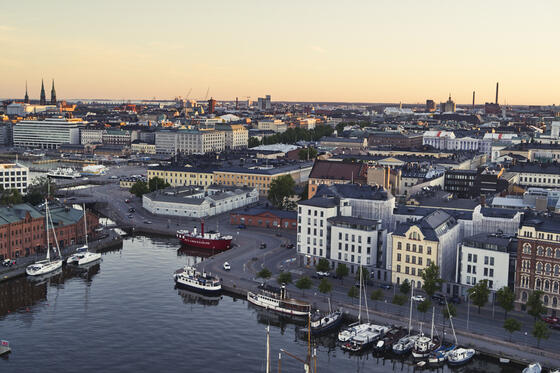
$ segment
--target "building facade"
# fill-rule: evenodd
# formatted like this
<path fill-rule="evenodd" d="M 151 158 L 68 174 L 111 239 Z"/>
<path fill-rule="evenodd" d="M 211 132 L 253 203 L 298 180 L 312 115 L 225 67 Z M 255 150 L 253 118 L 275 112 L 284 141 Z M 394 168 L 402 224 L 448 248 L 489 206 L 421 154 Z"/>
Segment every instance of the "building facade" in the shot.
<path fill-rule="evenodd" d="M 265 228 L 296 230 L 297 228 L 297 212 L 271 209 L 266 209 L 252 208 L 248 209 L 238 210 L 230 213 L 230 223 L 234 225 L 241 225 Z"/>
<path fill-rule="evenodd" d="M 29 168 L 19 164 L 6 163 L 4 164 L 0 164 L 0 186 L 5 190 L 14 189 L 18 190 L 22 194 L 27 194 L 28 180 Z"/>
<path fill-rule="evenodd" d="M 22 121 L 16 124 L 13 129 L 13 138 L 14 146 L 36 148 L 55 149 L 62 144 L 79 144 L 80 140 L 80 130 L 76 121 L 69 121 L 65 119 L 48 119 L 44 120 L 30 120 Z"/>
<path fill-rule="evenodd" d="M 212 170 L 206 169 L 200 169 L 188 167 L 162 166 L 147 168 L 147 176 L 148 180 L 157 177 L 163 179 L 173 187 L 186 186 L 200 186 L 206 188 L 214 183 L 214 175 Z"/>
<path fill-rule="evenodd" d="M 224 131 L 211 130 L 188 130 L 166 131 L 157 131 L 155 140 L 156 150 L 157 154 L 204 154 L 212 152 L 222 152 L 225 148 L 225 135 Z"/>

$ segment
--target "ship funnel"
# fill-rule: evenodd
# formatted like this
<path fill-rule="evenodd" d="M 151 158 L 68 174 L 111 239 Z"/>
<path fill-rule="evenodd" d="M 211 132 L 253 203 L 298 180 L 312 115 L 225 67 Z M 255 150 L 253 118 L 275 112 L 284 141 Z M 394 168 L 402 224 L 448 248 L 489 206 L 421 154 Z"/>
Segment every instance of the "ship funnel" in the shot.
<path fill-rule="evenodd" d="M 284 282 L 281 286 L 281 291 L 280 295 L 282 300 L 288 299 L 287 298 L 287 294 L 286 285 Z"/>
<path fill-rule="evenodd" d="M 202 218 L 201 223 L 201 236 L 204 236 L 204 221 Z"/>

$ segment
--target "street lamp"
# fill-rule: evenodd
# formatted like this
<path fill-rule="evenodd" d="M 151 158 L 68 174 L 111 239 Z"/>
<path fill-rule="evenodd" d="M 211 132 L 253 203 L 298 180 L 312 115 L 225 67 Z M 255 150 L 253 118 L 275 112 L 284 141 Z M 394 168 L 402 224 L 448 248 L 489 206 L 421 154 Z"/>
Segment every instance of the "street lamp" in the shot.
<path fill-rule="evenodd" d="M 467 330 L 469 330 L 469 326 L 470 312 L 470 300 L 468 290 L 467 293 Z M 476 295 L 476 290 L 473 290 L 472 293 L 474 295 Z"/>

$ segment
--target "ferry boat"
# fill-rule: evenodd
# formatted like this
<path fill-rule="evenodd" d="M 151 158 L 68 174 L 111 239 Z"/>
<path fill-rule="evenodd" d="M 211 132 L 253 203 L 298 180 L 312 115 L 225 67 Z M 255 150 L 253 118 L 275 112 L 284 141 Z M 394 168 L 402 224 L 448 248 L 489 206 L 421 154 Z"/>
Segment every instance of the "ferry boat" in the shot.
<path fill-rule="evenodd" d="M 80 173 L 71 168 L 59 168 L 61 167 L 54 169 L 50 170 L 47 174 L 47 176 L 52 178 L 67 179 L 73 179 L 82 177 Z"/>
<path fill-rule="evenodd" d="M 311 311 L 311 304 L 291 298 L 288 298 L 287 290 L 284 284 L 278 291 L 272 287 L 261 285 L 261 292 L 253 292 L 249 291 L 247 294 L 247 300 L 251 303 L 264 308 L 293 316 L 307 316 Z"/>
<path fill-rule="evenodd" d="M 207 294 L 218 294 L 222 288 L 221 282 L 219 278 L 203 271 L 202 273 L 196 270 L 196 268 L 189 266 L 185 266 L 183 269 L 179 270 L 173 275 L 176 285 L 183 288 Z"/>
<path fill-rule="evenodd" d="M 176 236 L 183 244 L 193 247 L 222 251 L 230 249 L 231 247 L 232 235 L 223 236 L 218 232 L 213 231 L 205 232 L 204 229 L 204 221 L 201 221 L 201 227 L 200 234 L 195 226 L 192 231 L 184 230 L 177 231 Z"/>

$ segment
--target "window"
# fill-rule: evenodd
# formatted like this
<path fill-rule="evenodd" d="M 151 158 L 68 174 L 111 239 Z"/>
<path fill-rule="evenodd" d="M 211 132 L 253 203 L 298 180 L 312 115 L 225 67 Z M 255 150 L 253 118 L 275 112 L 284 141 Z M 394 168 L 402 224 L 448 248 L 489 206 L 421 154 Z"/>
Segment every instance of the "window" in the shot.
<path fill-rule="evenodd" d="M 423 252 L 423 246 L 421 245 L 419 245 L 418 250 L 418 251 L 421 255 Z"/>
<path fill-rule="evenodd" d="M 495 269 L 491 268 L 489 270 L 489 277 L 494 277 L 494 270 Z"/>
<path fill-rule="evenodd" d="M 400 250 L 402 249 L 402 244 L 399 240 L 399 242 L 397 242 L 397 249 Z"/>
<path fill-rule="evenodd" d="M 431 255 L 431 248 L 429 245 L 427 248 L 427 254 L 430 255 Z"/>
<path fill-rule="evenodd" d="M 494 264 L 494 257 L 490 257 L 490 265 L 493 266 Z"/>
<path fill-rule="evenodd" d="M 422 257 L 419 257 L 418 260 L 418 265 L 422 265 Z"/>
<path fill-rule="evenodd" d="M 473 254 L 473 262 L 476 263 L 477 263 L 477 254 Z"/>
<path fill-rule="evenodd" d="M 407 265 L 405 268 L 405 274 L 409 274 L 409 268 Z"/>
<path fill-rule="evenodd" d="M 484 264 L 487 265 L 489 264 L 489 260 L 488 256 L 485 256 L 484 259 Z"/>
<path fill-rule="evenodd" d="M 410 251 L 410 245 L 408 242 L 406 245 L 406 251 Z"/>
<path fill-rule="evenodd" d="M 397 265 L 397 272 L 401 272 L 401 265 Z"/>
<path fill-rule="evenodd" d="M 488 276 L 488 268 L 485 267 L 484 270 L 484 276 Z"/>
<path fill-rule="evenodd" d="M 467 273 L 471 273 L 472 269 L 471 271 L 471 265 L 467 265 Z"/>
<path fill-rule="evenodd" d="M 401 254 L 399 254 L 401 253 L 397 254 L 397 261 L 399 261 L 400 263 L 401 259 Z"/>
<path fill-rule="evenodd" d="M 410 256 L 408 255 L 406 255 L 406 260 L 405 258 L 406 263 L 409 263 L 410 261 Z"/>
<path fill-rule="evenodd" d="M 472 254 L 469 253 L 468 256 L 468 261 L 471 262 L 472 260 Z"/>

